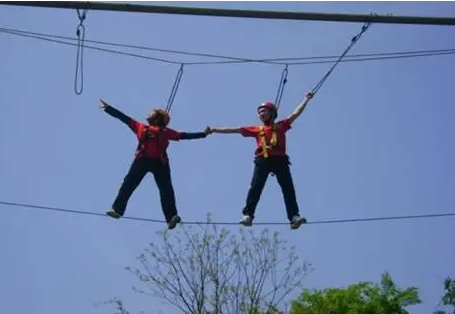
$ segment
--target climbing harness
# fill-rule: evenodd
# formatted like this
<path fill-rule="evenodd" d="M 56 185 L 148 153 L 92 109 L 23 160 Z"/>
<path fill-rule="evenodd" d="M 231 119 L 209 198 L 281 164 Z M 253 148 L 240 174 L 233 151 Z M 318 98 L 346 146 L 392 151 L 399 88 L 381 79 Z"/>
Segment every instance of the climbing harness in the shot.
<path fill-rule="evenodd" d="M 167 106 L 166 107 L 165 112 L 169 113 L 171 108 L 177 92 L 180 82 L 183 72 L 184 63 L 182 63 L 180 68 L 177 73 L 177 75 L 172 88 L 171 91 L 169 98 L 167 102 Z"/>
<path fill-rule="evenodd" d="M 137 147 L 137 154 L 141 155 L 142 154 L 146 154 L 149 143 L 148 140 L 153 135 L 151 134 L 149 126 L 145 126 Z M 161 152 L 160 156 L 161 162 L 165 163 L 169 162 L 169 159 L 167 155 L 166 149 L 162 150 L 163 146 L 163 141 L 162 128 L 159 128 L 159 129 L 156 135 L 157 140 L 156 141 L 156 149 Z"/>
<path fill-rule="evenodd" d="M 354 46 L 361 37 L 368 29 L 371 25 L 373 23 L 369 22 L 365 22 L 361 29 L 361 31 L 351 39 L 351 43 L 350 44 L 345 50 L 335 63 L 330 69 L 322 78 L 311 91 L 312 96 L 314 96 L 320 89 L 324 83 L 336 67 L 346 55 L 350 49 Z"/>
<path fill-rule="evenodd" d="M 261 125 L 260 128 L 260 133 L 259 135 L 261 139 L 261 143 L 263 155 L 264 158 L 268 158 L 268 147 L 265 134 L 264 128 L 265 127 Z"/>
<path fill-rule="evenodd" d="M 157 135 L 157 151 L 161 152 L 160 157 L 161 161 L 163 164 L 169 162 L 165 147 L 163 150 L 163 133 L 162 135 L 163 130 L 160 126 Z"/>
<path fill-rule="evenodd" d="M 76 67 L 74 86 L 75 93 L 78 95 L 82 94 L 83 88 L 83 51 L 85 36 L 85 28 L 83 23 L 86 18 L 86 16 L 88 9 L 84 9 L 81 15 L 80 9 L 77 9 L 77 12 L 79 20 L 79 24 L 77 28 L 76 34 L 78 38 L 77 50 Z M 80 67 L 81 76 L 80 85 L 80 89 L 78 89 L 78 79 L 79 65 Z"/>
<path fill-rule="evenodd" d="M 276 131 L 277 127 L 274 123 L 274 125 L 272 125 L 272 137 L 269 146 L 267 143 L 265 128 L 262 124 L 260 127 L 260 130 L 259 135 L 261 139 L 261 146 L 263 154 L 263 156 L 266 160 L 269 156 L 268 149 L 269 149 L 277 145 L 278 141 Z"/>
<path fill-rule="evenodd" d="M 288 65 L 287 63 L 284 70 L 283 70 L 278 89 L 275 101 L 276 108 L 278 109 L 281 101 L 285 85 L 287 83 L 288 69 Z"/>
<path fill-rule="evenodd" d="M 276 132 L 277 126 L 276 124 L 272 124 L 271 129 L 272 127 L 272 137 L 269 146 L 267 143 L 266 135 L 265 130 L 265 126 L 263 125 L 259 126 L 259 135 L 261 139 L 261 145 L 263 153 L 263 158 L 268 158 L 268 149 L 273 147 L 277 145 L 277 134 Z M 259 112 L 261 108 L 265 108 L 273 112 L 274 117 L 270 118 L 273 120 L 277 115 L 277 106 L 274 104 L 270 102 L 264 102 L 266 103 L 262 103 L 258 108 Z"/>

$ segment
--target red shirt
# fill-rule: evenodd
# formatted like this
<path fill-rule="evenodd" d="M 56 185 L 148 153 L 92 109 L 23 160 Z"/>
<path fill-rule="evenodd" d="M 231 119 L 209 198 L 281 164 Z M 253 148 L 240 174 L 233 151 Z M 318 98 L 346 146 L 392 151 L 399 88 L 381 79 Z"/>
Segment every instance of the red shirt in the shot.
<path fill-rule="evenodd" d="M 255 157 L 263 156 L 262 138 L 261 133 L 261 129 L 262 127 L 265 136 L 267 147 L 268 145 L 267 151 L 269 156 L 286 156 L 286 132 L 292 128 L 290 119 L 285 119 L 279 121 L 273 125 L 265 125 L 244 127 L 240 128 L 241 134 L 245 137 L 256 137 L 257 147 L 255 151 Z M 273 132 L 277 133 L 276 134 L 276 144 L 272 145 Z M 274 126 L 274 130 L 272 129 Z"/>
<path fill-rule="evenodd" d="M 135 154 L 136 158 L 144 157 L 159 158 L 164 158 L 164 153 L 169 145 L 169 140 L 177 141 L 180 140 L 181 136 L 180 132 L 169 128 L 161 128 L 154 126 L 144 124 L 133 119 L 130 119 L 129 126 L 135 133 L 139 141 L 138 149 Z"/>

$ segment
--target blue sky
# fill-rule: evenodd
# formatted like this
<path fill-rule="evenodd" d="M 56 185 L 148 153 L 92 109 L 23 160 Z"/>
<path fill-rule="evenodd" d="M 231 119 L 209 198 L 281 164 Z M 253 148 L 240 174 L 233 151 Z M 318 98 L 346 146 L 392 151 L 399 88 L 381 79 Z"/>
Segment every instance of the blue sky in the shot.
<path fill-rule="evenodd" d="M 453 212 L 455 201 L 455 160 L 453 88 L 455 64 L 453 55 L 396 60 L 344 63 L 338 67 L 288 134 L 288 145 L 301 213 L 311 221 L 320 220 Z M 142 120 L 150 108 L 164 106 L 179 65 L 169 65 L 90 50 L 84 52 L 84 90 L 81 96 L 75 95 L 73 88 L 76 54 L 75 48 L 0 33 L 0 200 L 44 205 L 104 213 L 109 208 L 132 159 L 136 144 L 134 135 L 118 121 L 99 111 L 97 99 L 102 98 L 131 116 Z M 166 225 L 60 213 L 1 205 L 0 227 L 0 312 L 9 314 L 32 313 L 113 313 L 109 308 L 94 309 L 93 303 L 121 295 L 133 312 L 158 307 L 155 300 L 140 297 L 130 290 L 136 280 L 122 268 L 135 263 L 135 258 L 149 242 L 157 240 L 155 231 L 164 229 Z M 438 304 L 444 277 L 455 274 L 454 218 L 429 219 L 307 226 L 292 232 L 288 226 L 270 226 L 298 249 L 301 258 L 312 263 L 316 270 L 304 281 L 308 288 L 343 286 L 360 281 L 378 281 L 382 272 L 389 271 L 400 286 L 419 285 L 424 304 L 412 308 L 412 314 L 429 314 Z M 292 57 L 340 54 L 362 25 L 350 23 L 256 20 L 89 11 L 85 22 L 87 39 L 121 42 L 162 48 L 257 58 Z M 209 209 L 217 221 L 237 221 L 240 217 L 253 167 L 252 158 L 255 141 L 232 135 L 214 135 L 204 140 L 171 144 L 170 153 L 178 206 L 183 220 L 203 220 Z M 263 64 L 186 67 L 173 107 L 171 126 L 177 130 L 198 131 L 207 126 L 237 126 L 257 123 L 255 108 L 261 101 L 274 99 L 283 67 Z M 454 3 L 430 2 L 268 2 L 168 3 L 163 4 L 209 7 L 355 13 L 392 13 L 396 15 L 454 16 Z M 351 53 L 363 53 L 454 48 L 455 28 L 440 26 L 395 25 L 378 24 L 372 26 Z M 76 11 L 0 6 L 0 26 L 74 37 L 78 21 Z M 281 106 L 281 117 L 288 115 L 330 66 L 325 64 L 291 67 Z M 149 175 L 131 198 L 126 215 L 162 219 L 157 190 Z M 280 189 L 273 176 L 268 182 L 258 209 L 256 222 L 286 222 L 286 216 Z M 164 306 L 158 309 L 164 313 L 175 314 L 177 310 Z"/>

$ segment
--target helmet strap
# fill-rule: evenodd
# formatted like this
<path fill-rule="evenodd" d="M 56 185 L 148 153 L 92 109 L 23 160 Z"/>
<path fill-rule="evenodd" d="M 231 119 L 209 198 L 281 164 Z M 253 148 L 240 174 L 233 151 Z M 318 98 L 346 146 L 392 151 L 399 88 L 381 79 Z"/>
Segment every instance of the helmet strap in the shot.
<path fill-rule="evenodd" d="M 270 116 L 265 122 L 264 120 L 264 125 L 273 125 L 274 123 L 275 118 L 274 116 Z"/>

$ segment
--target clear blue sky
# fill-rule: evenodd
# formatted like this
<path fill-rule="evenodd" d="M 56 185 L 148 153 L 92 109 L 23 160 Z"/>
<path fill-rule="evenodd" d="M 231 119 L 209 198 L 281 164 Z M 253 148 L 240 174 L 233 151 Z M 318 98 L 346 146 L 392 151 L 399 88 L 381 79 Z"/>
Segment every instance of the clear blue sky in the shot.
<path fill-rule="evenodd" d="M 339 66 L 288 134 L 289 153 L 293 162 L 292 169 L 302 213 L 311 221 L 318 220 L 450 212 L 455 210 L 455 181 L 454 102 L 455 60 L 453 55 L 399 60 L 346 63 Z M 0 200 L 29 203 L 104 213 L 109 207 L 130 164 L 136 144 L 134 135 L 121 123 L 98 110 L 98 99 L 102 98 L 131 116 L 142 120 L 150 108 L 163 106 L 169 94 L 178 67 L 85 49 L 84 92 L 78 97 L 73 90 L 76 48 L 8 35 L 0 33 Z M 137 280 L 122 268 L 135 263 L 135 258 L 165 225 L 59 213 L 2 205 L 0 225 L 0 312 L 9 314 L 38 313 L 92 314 L 114 312 L 107 308 L 95 309 L 92 304 L 116 296 L 122 296 L 133 311 L 159 309 L 164 313 L 175 314 L 175 310 L 136 295 L 130 288 Z M 439 302 L 444 277 L 455 274 L 454 218 L 329 225 L 309 225 L 293 232 L 287 226 L 271 226 L 298 248 L 300 257 L 312 263 L 316 269 L 304 282 L 308 288 L 343 286 L 360 281 L 378 281 L 382 272 L 389 270 L 400 286 L 419 285 L 424 303 L 411 309 L 413 314 L 429 314 Z M 175 49 L 257 58 L 290 57 L 340 54 L 361 24 L 258 20 L 101 12 L 89 12 L 85 23 L 87 38 Z M 253 167 L 252 156 L 254 141 L 233 135 L 214 135 L 204 140 L 171 144 L 172 171 L 180 213 L 184 220 L 202 220 L 210 209 L 217 221 L 237 221 L 240 217 Z M 186 67 L 172 111 L 171 127 L 180 130 L 199 131 L 209 124 L 215 126 L 236 126 L 257 123 L 255 108 L 261 101 L 274 99 L 282 67 L 256 64 Z M 356 13 L 392 13 L 398 15 L 454 16 L 454 3 L 358 2 L 206 3 L 183 4 L 210 7 Z M 374 24 L 351 53 L 361 53 L 454 48 L 455 27 Z M 0 6 L 0 26 L 74 37 L 78 21 L 76 11 Z M 281 116 L 288 115 L 326 71 L 329 64 L 291 67 L 281 109 Z M 163 219 L 153 178 L 148 175 L 131 199 L 126 215 Z M 257 222 L 286 222 L 282 196 L 275 178 L 270 178 L 258 209 Z"/>

